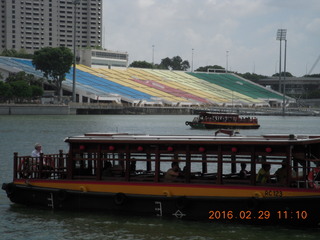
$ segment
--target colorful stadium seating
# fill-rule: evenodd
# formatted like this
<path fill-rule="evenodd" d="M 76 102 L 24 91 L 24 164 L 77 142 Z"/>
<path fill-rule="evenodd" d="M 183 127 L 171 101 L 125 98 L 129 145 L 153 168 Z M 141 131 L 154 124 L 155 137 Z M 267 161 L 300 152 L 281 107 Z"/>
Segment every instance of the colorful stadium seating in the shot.
<path fill-rule="evenodd" d="M 249 106 L 268 105 L 269 101 L 276 101 L 281 102 L 283 97 L 278 93 L 273 91 L 233 74 L 189 72 L 130 68 L 124 69 L 92 68 L 82 65 L 77 65 L 76 76 L 76 88 L 79 95 L 95 101 L 110 97 L 117 96 L 121 102 L 127 102 L 133 104 L 148 105 L 185 106 L 226 106 L 230 105 Z M 39 77 L 43 76 L 41 72 L 36 70 L 32 64 L 31 60 L 5 57 L 0 57 L 0 67 L 4 67 L 13 71 L 24 71 Z M 66 75 L 66 79 L 63 83 L 63 87 L 67 92 L 72 90 L 73 69 L 71 66 L 70 72 Z"/>

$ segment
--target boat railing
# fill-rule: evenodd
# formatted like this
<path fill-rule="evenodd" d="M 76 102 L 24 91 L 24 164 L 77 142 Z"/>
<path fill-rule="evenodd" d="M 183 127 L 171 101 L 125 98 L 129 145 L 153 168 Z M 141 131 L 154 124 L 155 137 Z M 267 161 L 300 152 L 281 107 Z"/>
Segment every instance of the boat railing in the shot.
<path fill-rule="evenodd" d="M 94 152 L 69 155 L 60 151 L 59 154 L 43 154 L 39 157 L 23 156 L 18 156 L 18 152 L 14 154 L 14 179 L 81 179 L 111 181 L 166 182 L 165 175 L 173 160 L 174 154 L 160 153 L 160 155 L 140 153 L 131 153 L 127 155 L 123 153 L 100 153 Z M 319 159 L 305 159 L 305 164 L 294 166 L 294 161 L 289 165 L 291 169 L 287 172 L 292 174 L 288 181 L 283 182 L 279 182 L 275 175 L 271 176 L 270 182 L 266 183 L 260 183 L 255 180 L 261 164 L 267 164 L 273 167 L 272 171 L 275 172 L 277 168 L 281 167 L 287 156 L 270 156 L 264 159 L 258 158 L 253 161 L 251 154 L 238 156 L 227 154 L 220 156 L 214 153 L 199 154 L 193 153 L 189 155 L 183 154 L 179 154 L 177 158 L 181 168 L 186 168 L 182 175 L 173 182 L 196 184 L 223 184 L 250 185 L 299 188 L 319 188 L 320 184 L 320 174 L 316 176 L 308 178 L 310 172 L 311 172 L 319 166 Z M 248 164 L 249 174 L 244 178 L 240 177 L 239 170 L 240 164 Z M 132 163 L 137 163 L 137 168 L 132 169 Z M 108 170 L 107 163 L 112 167 Z"/>
<path fill-rule="evenodd" d="M 18 156 L 18 153 L 14 153 L 14 179 L 39 178 L 46 178 L 57 179 L 66 178 L 67 172 L 67 154 L 65 154 L 60 150 L 59 154 L 41 154 L 40 157 L 22 156 Z"/>

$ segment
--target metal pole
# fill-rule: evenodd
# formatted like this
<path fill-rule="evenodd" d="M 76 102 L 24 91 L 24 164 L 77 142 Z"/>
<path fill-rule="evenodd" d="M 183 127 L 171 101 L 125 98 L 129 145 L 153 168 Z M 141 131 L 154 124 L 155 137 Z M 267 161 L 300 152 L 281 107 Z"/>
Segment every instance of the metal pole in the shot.
<path fill-rule="evenodd" d="M 152 68 L 154 68 L 154 49 L 155 45 L 152 45 Z"/>
<path fill-rule="evenodd" d="M 72 101 L 75 102 L 76 102 L 76 36 L 77 14 L 76 5 L 80 3 L 80 0 L 75 0 L 73 1 L 74 7 L 74 28 L 73 51 L 74 56 L 73 63 L 73 79 L 72 96 Z"/>
<path fill-rule="evenodd" d="M 281 51 L 282 44 L 282 40 L 285 40 L 286 42 L 286 35 L 287 29 L 278 29 L 277 34 L 277 40 L 279 40 L 280 44 L 280 50 L 279 71 L 279 93 L 282 93 L 283 95 L 283 113 L 284 115 L 285 107 L 285 85 L 284 81 L 281 84 L 281 59 L 282 49 Z M 285 73 L 286 71 L 286 65 L 284 71 Z M 286 58 L 287 57 L 285 56 L 285 61 L 286 63 Z M 285 74 L 284 76 L 284 80 L 285 80 Z M 286 45 L 285 46 L 286 49 Z M 285 54 L 286 55 L 286 52 L 285 53 Z M 282 85 L 284 86 L 281 86 Z M 281 89 L 282 88 L 284 89 Z"/>
<path fill-rule="evenodd" d="M 279 91 L 281 94 L 281 50 L 282 40 L 280 39 L 279 43 L 280 41 L 280 52 L 279 57 L 280 55 L 279 59 L 280 57 L 279 64 Z"/>
<path fill-rule="evenodd" d="M 226 51 L 226 73 L 228 73 L 228 52 L 230 51 Z"/>
<path fill-rule="evenodd" d="M 285 115 L 285 95 L 286 89 L 285 85 L 286 75 L 286 53 L 287 45 L 287 41 L 285 38 L 285 45 L 284 60 L 284 70 L 283 85 L 283 115 Z"/>
<path fill-rule="evenodd" d="M 194 53 L 194 49 L 192 47 L 192 59 L 191 68 L 191 72 L 193 72 L 193 61 Z"/>

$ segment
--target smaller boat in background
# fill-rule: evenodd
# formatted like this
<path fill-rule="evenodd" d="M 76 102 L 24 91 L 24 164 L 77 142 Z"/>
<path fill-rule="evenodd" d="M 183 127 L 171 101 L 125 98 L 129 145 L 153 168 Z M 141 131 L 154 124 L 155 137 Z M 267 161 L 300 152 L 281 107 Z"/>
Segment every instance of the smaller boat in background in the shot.
<path fill-rule="evenodd" d="M 258 123 L 258 119 L 255 117 L 240 117 L 239 114 L 233 113 L 221 113 L 205 112 L 201 112 L 198 117 L 196 117 L 191 121 L 186 121 L 185 124 L 190 126 L 191 128 L 200 129 L 217 129 L 221 128 L 226 129 L 257 129 L 261 126 Z"/>

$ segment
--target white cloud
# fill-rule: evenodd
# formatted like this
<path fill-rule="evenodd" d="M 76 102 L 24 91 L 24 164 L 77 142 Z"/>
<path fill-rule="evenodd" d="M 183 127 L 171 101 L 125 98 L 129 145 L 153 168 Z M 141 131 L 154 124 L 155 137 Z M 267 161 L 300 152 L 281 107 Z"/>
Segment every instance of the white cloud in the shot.
<path fill-rule="evenodd" d="M 138 0 L 138 5 L 143 8 L 147 8 L 155 4 L 155 0 Z"/>
<path fill-rule="evenodd" d="M 155 62 L 159 63 L 162 58 L 179 55 L 185 60 L 191 62 L 192 48 L 194 49 L 194 68 L 206 65 L 218 64 L 225 67 L 226 57 L 226 51 L 229 51 L 232 69 L 242 72 L 252 72 L 255 64 L 256 73 L 267 75 L 273 74 L 275 70 L 274 66 L 279 56 L 279 43 L 276 39 L 276 32 L 278 28 L 285 28 L 289 31 L 287 35 L 288 43 L 288 71 L 299 76 L 305 73 L 306 60 L 320 53 L 318 41 L 320 37 L 320 17 L 319 19 L 320 4 L 318 0 L 233 0 L 127 0 L 103 0 L 104 17 L 105 47 L 109 49 L 127 51 L 130 57 L 130 61 L 141 60 L 151 61 L 152 51 L 152 45 L 155 45 Z M 320 66 L 314 70 L 320 72 Z"/>
<path fill-rule="evenodd" d="M 308 23 L 306 27 L 307 30 L 312 33 L 317 33 L 315 34 L 319 33 L 320 22 L 320 18 L 315 18 L 311 20 L 312 21 Z"/>

